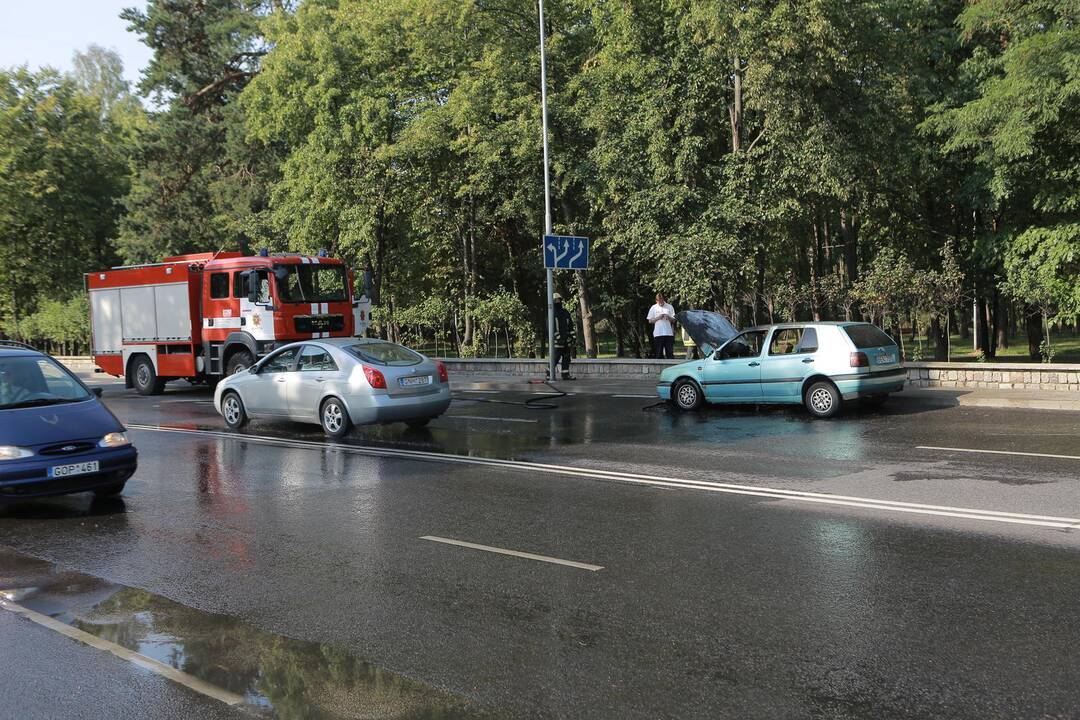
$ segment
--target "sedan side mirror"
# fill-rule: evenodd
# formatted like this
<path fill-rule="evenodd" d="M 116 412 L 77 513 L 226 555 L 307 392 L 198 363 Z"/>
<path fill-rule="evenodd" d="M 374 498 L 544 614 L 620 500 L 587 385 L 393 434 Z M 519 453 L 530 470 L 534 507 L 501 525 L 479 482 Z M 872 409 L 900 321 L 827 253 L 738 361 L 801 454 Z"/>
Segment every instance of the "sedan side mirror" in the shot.
<path fill-rule="evenodd" d="M 99 398 L 101 398 L 103 394 L 103 389 L 100 387 L 93 387 L 95 388 L 91 388 L 91 392 L 96 396 Z"/>

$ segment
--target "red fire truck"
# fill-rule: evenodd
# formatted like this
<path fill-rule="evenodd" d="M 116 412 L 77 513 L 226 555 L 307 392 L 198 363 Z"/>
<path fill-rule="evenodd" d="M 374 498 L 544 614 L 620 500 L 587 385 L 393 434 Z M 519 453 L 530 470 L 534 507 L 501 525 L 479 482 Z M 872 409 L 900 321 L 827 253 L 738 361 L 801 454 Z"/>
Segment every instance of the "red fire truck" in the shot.
<path fill-rule="evenodd" d="M 237 252 L 202 253 L 167 258 L 160 263 L 120 267 L 85 275 L 91 306 L 92 352 L 96 366 L 108 374 L 124 377 L 126 385 L 145 395 L 161 393 L 167 380 L 180 378 L 213 384 L 219 377 L 244 370 L 277 346 L 302 339 L 363 335 L 367 328 L 371 306 L 365 295 L 355 299 L 353 276 L 341 260 L 329 258 L 322 252 L 315 257 L 292 254 L 271 255 L 264 250 L 258 256 L 244 256 Z"/>

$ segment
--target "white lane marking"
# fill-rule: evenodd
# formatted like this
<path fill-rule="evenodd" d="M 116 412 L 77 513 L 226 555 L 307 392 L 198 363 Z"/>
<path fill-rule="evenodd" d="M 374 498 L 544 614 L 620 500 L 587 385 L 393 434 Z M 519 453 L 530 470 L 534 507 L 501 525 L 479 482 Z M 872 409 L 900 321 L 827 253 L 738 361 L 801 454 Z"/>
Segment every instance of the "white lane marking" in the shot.
<path fill-rule="evenodd" d="M 204 695 L 229 705 L 236 706 L 244 703 L 243 697 L 151 658 L 114 643 L 12 602 L 0 598 L 0 607 L 72 639 L 106 652 Z"/>
<path fill-rule="evenodd" d="M 603 566 L 595 565 L 524 552 L 517 551 L 452 539 L 433 536 L 423 536 L 419 539 L 506 555 L 550 563 L 568 566 L 595 572 L 602 570 Z"/>
<path fill-rule="evenodd" d="M 975 454 L 985 454 L 1004 455 L 1058 459 L 1080 460 L 1080 456 L 1072 455 L 1055 454 L 1013 451 L 1009 451 L 982 449 L 976 449 L 945 447 L 931 446 L 916 446 L 916 449 Z"/>
<path fill-rule="evenodd" d="M 628 394 L 615 394 L 610 397 L 617 398 L 626 398 L 649 399 L 660 399 L 658 395 Z"/>
<path fill-rule="evenodd" d="M 868 498 L 710 481 L 694 480 L 524 461 L 456 455 L 425 451 L 353 446 L 334 443 L 284 439 L 273 437 L 176 427 L 127 424 L 128 429 L 199 435 L 283 447 L 304 448 L 322 451 L 329 450 L 376 457 L 390 457 L 423 461 L 487 466 L 530 471 L 545 474 L 570 476 L 642 485 L 764 497 L 830 505 L 857 507 L 907 513 L 972 519 L 1055 528 L 1080 529 L 1080 518 L 1049 516 Z"/>
<path fill-rule="evenodd" d="M 449 419 L 453 418 L 499 422 L 535 423 L 539 423 L 537 419 L 506 418 L 507 417 L 492 417 L 469 415 L 449 414 L 441 417 Z"/>

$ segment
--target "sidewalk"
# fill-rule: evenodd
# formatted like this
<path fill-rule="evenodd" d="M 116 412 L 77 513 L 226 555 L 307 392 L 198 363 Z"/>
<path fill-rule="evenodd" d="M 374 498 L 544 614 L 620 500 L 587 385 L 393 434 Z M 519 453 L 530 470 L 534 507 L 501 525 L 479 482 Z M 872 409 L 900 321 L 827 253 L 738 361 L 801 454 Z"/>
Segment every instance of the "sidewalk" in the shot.
<path fill-rule="evenodd" d="M 915 388 L 908 386 L 897 398 L 945 407 L 955 406 L 1073 411 L 1080 412 L 1080 397 L 1076 392 L 1011 389 L 961 388 Z M 561 391 L 578 395 L 629 395 L 655 397 L 655 379 L 603 379 L 589 378 L 572 381 L 554 381 L 551 386 Z M 540 379 L 489 373 L 453 373 L 450 378 L 453 388 L 460 391 L 477 390 L 493 390 L 528 393 L 552 392 Z"/>

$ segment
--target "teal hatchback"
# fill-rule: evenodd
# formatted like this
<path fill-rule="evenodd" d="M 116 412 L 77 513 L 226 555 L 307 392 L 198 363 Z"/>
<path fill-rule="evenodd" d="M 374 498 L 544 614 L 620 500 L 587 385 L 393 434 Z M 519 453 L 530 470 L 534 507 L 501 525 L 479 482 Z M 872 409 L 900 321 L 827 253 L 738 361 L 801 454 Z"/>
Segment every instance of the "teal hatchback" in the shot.
<path fill-rule="evenodd" d="M 902 391 L 908 374 L 902 365 L 899 349 L 892 339 L 873 324 L 852 322 L 821 322 L 785 324 L 755 327 L 738 333 L 722 316 L 696 311 L 680 315 L 680 321 L 705 353 L 704 359 L 682 363 L 663 370 L 657 388 L 658 395 L 682 410 L 695 410 L 705 403 L 778 404 L 803 404 L 812 415 L 822 418 L 834 416 L 845 402 L 862 398 L 872 403 L 882 403 L 890 393 Z"/>

